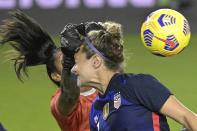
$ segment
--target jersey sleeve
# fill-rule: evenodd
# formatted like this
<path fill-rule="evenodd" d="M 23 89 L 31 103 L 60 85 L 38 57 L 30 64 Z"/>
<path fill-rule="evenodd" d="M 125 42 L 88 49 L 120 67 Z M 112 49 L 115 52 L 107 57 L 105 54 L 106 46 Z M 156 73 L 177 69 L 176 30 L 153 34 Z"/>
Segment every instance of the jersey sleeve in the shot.
<path fill-rule="evenodd" d="M 139 102 L 146 107 L 152 111 L 157 112 L 159 112 L 161 108 L 166 101 L 172 93 L 170 92 L 168 88 L 167 88 L 156 79 L 152 76 L 150 75 L 140 74 L 135 78 L 137 81 L 137 86 L 134 87 L 134 91 Z"/>

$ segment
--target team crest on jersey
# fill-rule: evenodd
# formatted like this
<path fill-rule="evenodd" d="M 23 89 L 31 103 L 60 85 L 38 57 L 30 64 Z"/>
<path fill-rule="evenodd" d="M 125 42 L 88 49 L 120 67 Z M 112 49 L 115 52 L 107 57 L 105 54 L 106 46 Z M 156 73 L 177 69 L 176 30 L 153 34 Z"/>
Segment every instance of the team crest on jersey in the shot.
<path fill-rule="evenodd" d="M 106 120 L 109 114 L 109 103 L 107 103 L 104 105 L 103 112 L 103 119 Z"/>
<path fill-rule="evenodd" d="M 118 109 L 120 107 L 121 103 L 121 97 L 120 92 L 119 92 L 115 94 L 114 97 L 114 108 Z"/>

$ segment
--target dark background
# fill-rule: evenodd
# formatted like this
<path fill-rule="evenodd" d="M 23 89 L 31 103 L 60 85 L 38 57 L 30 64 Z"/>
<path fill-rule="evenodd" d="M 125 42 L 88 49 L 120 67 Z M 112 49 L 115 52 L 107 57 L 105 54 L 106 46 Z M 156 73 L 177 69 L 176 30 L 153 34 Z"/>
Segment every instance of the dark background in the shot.
<path fill-rule="evenodd" d="M 0 0 L 0 21 L 8 17 L 8 11 L 15 9 L 19 9 L 22 10 L 29 15 L 34 18 L 50 33 L 55 34 L 59 33 L 66 23 L 78 23 L 86 21 L 105 21 L 109 20 L 121 23 L 123 27 L 124 32 L 129 33 L 139 33 L 140 31 L 141 25 L 144 20 L 149 13 L 160 8 L 169 8 L 174 9 L 178 11 L 184 15 L 188 20 L 190 24 L 192 32 L 197 32 L 197 26 L 194 24 L 197 24 L 197 5 L 195 0 L 96 0 L 56 0 L 57 5 L 53 4 L 55 0 Z M 127 3 L 122 7 L 112 6 L 109 2 L 114 3 L 120 2 L 119 5 L 122 3 Z M 78 2 L 78 5 L 74 7 L 74 6 L 70 7 L 68 3 L 69 1 L 74 2 Z M 99 7 L 95 5 L 90 7 L 87 3 L 94 3 L 103 3 Z M 11 6 L 5 5 L 9 2 Z M 135 5 L 136 2 L 142 5 Z M 22 6 L 22 3 L 26 4 L 26 6 Z M 147 5 L 143 5 L 146 1 Z M 28 7 L 28 3 L 30 3 Z"/>

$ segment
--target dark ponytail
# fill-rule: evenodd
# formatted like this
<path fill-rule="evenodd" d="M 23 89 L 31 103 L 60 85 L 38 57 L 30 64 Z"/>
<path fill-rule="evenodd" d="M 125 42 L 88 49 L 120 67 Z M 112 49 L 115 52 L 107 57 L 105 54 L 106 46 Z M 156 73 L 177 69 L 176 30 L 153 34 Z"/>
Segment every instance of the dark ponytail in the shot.
<path fill-rule="evenodd" d="M 42 64 L 47 64 L 49 63 L 53 65 L 54 64 L 49 62 L 51 62 L 53 58 L 53 54 L 58 50 L 48 33 L 44 30 L 42 28 L 36 21 L 22 12 L 18 10 L 14 11 L 8 13 L 12 16 L 12 19 L 10 19 L 4 20 L 4 24 L 0 26 L 0 34 L 2 38 L 0 41 L 0 45 L 2 45 L 10 41 L 10 45 L 20 54 L 16 57 L 15 57 L 11 59 L 15 61 L 14 64 L 15 71 L 17 75 L 18 79 L 22 81 L 21 74 L 21 70 L 23 71 L 26 76 L 28 76 L 27 71 L 28 70 L 26 70 L 28 66 L 34 66 Z M 52 70 L 51 67 L 47 67 L 47 70 Z"/>

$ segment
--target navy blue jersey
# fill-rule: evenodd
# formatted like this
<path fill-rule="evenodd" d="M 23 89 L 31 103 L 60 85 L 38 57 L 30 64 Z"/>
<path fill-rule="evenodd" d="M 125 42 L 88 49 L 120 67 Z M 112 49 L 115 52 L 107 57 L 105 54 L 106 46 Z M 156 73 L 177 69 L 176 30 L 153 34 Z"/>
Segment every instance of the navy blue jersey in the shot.
<path fill-rule="evenodd" d="M 1 124 L 0 122 L 0 131 L 6 131 L 2 125 Z"/>
<path fill-rule="evenodd" d="M 167 99 L 172 95 L 170 91 L 163 85 L 151 75 L 143 74 L 115 74 L 110 81 L 108 86 L 104 95 L 98 95 L 92 105 L 90 116 L 90 130 L 93 131 L 169 131 L 169 127 L 167 123 L 166 117 L 159 113 L 160 109 Z"/>

